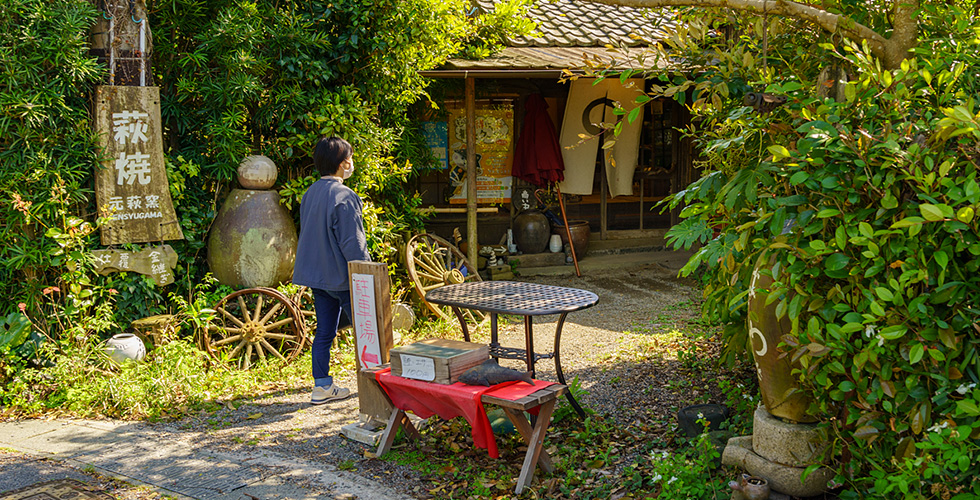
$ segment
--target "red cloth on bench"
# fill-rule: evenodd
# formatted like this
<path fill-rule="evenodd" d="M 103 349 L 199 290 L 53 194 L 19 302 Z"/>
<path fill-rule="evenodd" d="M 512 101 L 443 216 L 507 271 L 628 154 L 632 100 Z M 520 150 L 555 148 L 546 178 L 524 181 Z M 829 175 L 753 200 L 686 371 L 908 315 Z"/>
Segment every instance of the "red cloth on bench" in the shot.
<path fill-rule="evenodd" d="M 396 407 L 413 413 L 423 419 L 435 415 L 446 420 L 462 415 L 470 424 L 473 441 L 476 446 L 487 449 L 490 457 L 495 458 L 499 456 L 492 429 L 481 400 L 484 394 L 508 400 L 517 400 L 555 383 L 536 380 L 534 386 L 522 382 L 514 381 L 506 382 L 489 387 L 468 385 L 457 382 L 450 385 L 427 382 L 392 375 L 389 368 L 375 372 L 375 377 Z"/>

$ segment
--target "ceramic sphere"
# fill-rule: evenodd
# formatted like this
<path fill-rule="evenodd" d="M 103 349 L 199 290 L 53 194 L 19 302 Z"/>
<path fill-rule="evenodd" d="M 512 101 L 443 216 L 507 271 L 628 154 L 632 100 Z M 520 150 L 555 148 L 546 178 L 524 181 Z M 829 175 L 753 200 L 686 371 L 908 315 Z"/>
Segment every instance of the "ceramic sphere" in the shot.
<path fill-rule="evenodd" d="M 133 334 L 126 333 L 115 335 L 106 341 L 105 351 L 113 362 L 120 364 L 127 360 L 139 361 L 143 359 L 146 353 L 145 346 L 140 338 Z"/>
<path fill-rule="evenodd" d="M 245 158 L 241 163 L 237 171 L 238 182 L 244 189 L 255 190 L 269 189 L 275 184 L 277 177 L 277 168 L 274 162 L 266 156 L 260 155 L 253 155 Z"/>

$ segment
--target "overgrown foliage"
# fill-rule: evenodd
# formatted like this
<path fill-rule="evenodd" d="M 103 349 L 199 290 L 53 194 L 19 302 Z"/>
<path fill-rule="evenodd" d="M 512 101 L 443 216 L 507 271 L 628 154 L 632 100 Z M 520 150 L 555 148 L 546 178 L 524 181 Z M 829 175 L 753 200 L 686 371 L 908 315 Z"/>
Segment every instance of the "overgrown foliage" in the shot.
<path fill-rule="evenodd" d="M 672 199 L 673 206 L 684 204 L 683 222 L 668 234 L 676 246 L 702 245 L 683 272 L 704 271 L 705 313 L 724 322 L 728 359 L 744 353 L 750 339 L 746 335 L 746 304 L 753 273 L 771 274 L 775 280 L 769 299 L 778 302 L 777 314 L 792 321 L 792 333 L 783 337 L 782 350 L 799 364 L 798 377 L 805 391 L 814 396 L 810 412 L 821 419 L 831 445 L 824 462 L 838 470 L 838 481 L 851 487 L 841 497 L 974 499 L 980 492 L 976 471 L 980 458 L 975 440 L 980 437 L 978 375 L 980 241 L 976 213 L 980 206 L 980 116 L 978 112 L 980 35 L 976 10 L 964 3 L 928 4 L 917 12 L 920 34 L 918 47 L 898 69 L 887 70 L 861 46 L 786 28 L 794 22 L 769 20 L 767 53 L 757 45 L 761 34 L 725 39 L 695 18 L 672 46 L 703 64 L 691 72 L 668 74 L 654 92 L 688 103 L 700 120 L 690 131 L 703 151 L 704 176 Z M 746 90 L 754 89 L 788 97 L 788 103 L 767 114 L 741 105 Z M 837 81 L 817 78 L 820 70 L 830 66 L 846 71 L 837 101 L 821 91 L 837 88 Z M 869 10 L 866 21 L 874 24 L 876 15 Z"/>
<path fill-rule="evenodd" d="M 148 2 L 146 21 L 153 34 L 152 72 L 160 91 L 167 173 L 176 212 L 186 240 L 169 242 L 179 255 L 174 284 L 163 290 L 143 275 L 124 272 L 101 277 L 94 273 L 89 252 L 99 247 L 92 179 L 101 158 L 89 111 L 90 97 L 107 72 L 89 52 L 90 31 L 99 17 L 98 2 L 13 0 L 0 10 L 0 180 L 0 289 L 8 300 L 0 304 L 0 314 L 10 325 L 31 322 L 30 337 L 3 338 L 0 386 L 19 392 L 24 380 L 39 381 L 22 407 L 46 408 L 55 403 L 85 401 L 84 394 L 65 395 L 64 389 L 83 374 L 109 385 L 88 389 L 103 403 L 116 374 L 109 372 L 61 368 L 101 363 L 98 344 L 105 336 L 126 329 L 133 319 L 163 313 L 175 314 L 184 321 L 182 335 L 187 339 L 204 326 L 209 305 L 231 290 L 210 287 L 205 251 L 208 229 L 229 189 L 236 187 L 234 174 L 243 157 L 257 153 L 271 157 L 279 167 L 278 184 L 284 205 L 295 213 L 304 190 L 317 179 L 310 153 L 321 135 L 341 135 L 353 143 L 358 169 L 348 184 L 364 198 L 369 248 L 375 259 L 397 266 L 396 251 L 406 232 L 420 230 L 423 217 L 414 210 L 418 199 L 404 189 L 406 179 L 427 169 L 433 158 L 407 119 L 406 108 L 425 94 L 426 82 L 417 72 L 433 67 L 471 44 L 493 47 L 491 37 L 531 28 L 504 15 L 477 21 L 465 0 L 384 0 L 361 2 L 242 0 Z M 104 412 L 122 416 L 145 414 L 139 399 L 112 398 Z M 161 361 L 178 362 L 190 354 L 160 353 Z M 511 0 L 510 16 L 526 8 L 527 0 Z M 124 372 L 135 377 L 157 377 L 173 366 L 159 373 Z M 125 250 L 139 250 L 141 245 L 124 245 Z M 15 392 L 2 394 L 8 404 Z"/>
<path fill-rule="evenodd" d="M 91 85 L 101 77 L 103 70 L 87 55 L 88 31 L 98 13 L 90 3 L 82 0 L 54 2 L 16 0 L 6 3 L 0 14 L 0 128 L 0 219 L 0 293 L 7 299 L 0 307 L 3 316 L 18 311 L 18 304 L 23 304 L 21 311 L 39 311 L 51 296 L 41 291 L 59 281 L 71 281 L 75 286 L 64 288 L 63 305 L 55 318 L 45 318 L 40 325 L 43 333 L 49 323 L 59 320 L 79 325 L 91 315 L 95 298 L 90 280 L 86 276 L 84 250 L 94 242 L 86 236 L 93 231 L 94 202 L 89 180 L 98 164 L 95 135 L 89 121 L 88 102 Z M 97 330 L 106 325 L 89 325 Z"/>

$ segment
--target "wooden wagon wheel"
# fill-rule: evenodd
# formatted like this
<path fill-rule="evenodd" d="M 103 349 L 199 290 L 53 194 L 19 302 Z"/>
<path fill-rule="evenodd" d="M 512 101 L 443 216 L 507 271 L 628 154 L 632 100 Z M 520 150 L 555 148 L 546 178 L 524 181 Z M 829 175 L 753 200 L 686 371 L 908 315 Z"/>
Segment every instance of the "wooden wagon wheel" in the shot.
<path fill-rule="evenodd" d="M 439 316 L 447 320 L 453 320 L 455 316 L 450 308 L 426 302 L 424 297 L 428 291 L 450 284 L 461 283 L 465 281 L 482 281 L 478 271 L 453 244 L 433 234 L 423 233 L 412 238 L 406 247 L 406 267 L 415 289 L 427 307 Z M 484 321 L 486 314 L 480 311 L 464 309 L 462 314 L 468 323 L 478 325 Z"/>
<path fill-rule="evenodd" d="M 306 334 L 305 339 L 306 343 L 312 345 L 312 337 L 316 332 L 316 327 L 317 321 L 314 305 L 313 290 L 305 286 L 300 286 L 296 292 L 289 297 L 301 314 L 304 320 L 304 325 Z"/>
<path fill-rule="evenodd" d="M 248 369 L 260 360 L 275 358 L 288 362 L 293 360 L 303 349 L 306 338 L 302 312 L 291 299 L 275 289 L 262 287 L 238 290 L 221 299 L 214 307 L 217 314 L 210 325 L 202 343 L 207 351 L 216 359 L 234 362 L 241 368 Z"/>

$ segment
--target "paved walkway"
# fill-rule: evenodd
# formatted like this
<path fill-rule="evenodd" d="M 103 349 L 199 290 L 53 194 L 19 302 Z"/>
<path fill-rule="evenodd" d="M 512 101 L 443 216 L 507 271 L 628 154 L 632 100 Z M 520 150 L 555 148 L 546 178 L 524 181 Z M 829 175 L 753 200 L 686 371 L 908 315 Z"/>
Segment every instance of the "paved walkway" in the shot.
<path fill-rule="evenodd" d="M 267 451 L 248 453 L 215 452 L 204 449 L 189 450 L 173 436 L 140 423 L 79 420 L 22 420 L 0 423 L 0 447 L 37 457 L 62 461 L 77 468 L 88 469 L 132 483 L 151 486 L 162 494 L 176 497 L 211 500 L 356 498 L 362 500 L 411 499 L 357 475 L 341 471 L 327 465 L 280 456 Z M 51 479 L 53 464 L 45 461 L 20 460 L 10 467 L 6 464 L 0 478 L 0 492 Z"/>
<path fill-rule="evenodd" d="M 359 475 L 339 470 L 328 464 L 278 453 L 267 446 L 233 452 L 213 450 L 201 443 L 190 445 L 179 434 L 137 422 L 78 420 L 31 420 L 0 422 L 0 448 L 26 454 L 23 458 L 0 456 L 0 493 L 38 482 L 65 477 L 78 477 L 77 470 L 59 466 L 59 462 L 85 471 L 89 468 L 103 475 L 116 477 L 136 485 L 145 484 L 162 494 L 184 499 L 246 500 L 263 499 L 378 499 L 411 500 L 411 498 Z M 613 269 L 629 269 L 654 264 L 674 272 L 685 263 L 690 252 L 647 251 L 618 254 L 592 255 L 582 260 L 580 266 L 584 276 L 599 276 Z M 521 269 L 524 275 L 574 276 L 574 265 Z"/>

